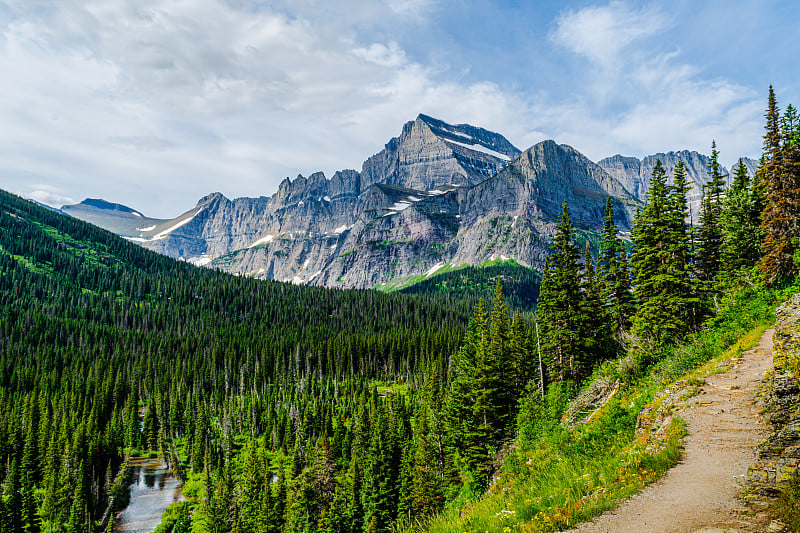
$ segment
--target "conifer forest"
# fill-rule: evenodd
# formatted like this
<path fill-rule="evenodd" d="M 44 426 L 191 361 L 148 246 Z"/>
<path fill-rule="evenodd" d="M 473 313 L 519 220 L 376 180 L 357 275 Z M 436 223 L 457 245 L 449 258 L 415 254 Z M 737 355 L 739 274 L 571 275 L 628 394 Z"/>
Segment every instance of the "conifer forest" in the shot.
<path fill-rule="evenodd" d="M 557 426 L 569 404 L 602 364 L 644 350 L 650 355 L 636 360 L 642 373 L 656 363 L 663 350 L 712 325 L 731 287 L 772 287 L 792 284 L 800 261 L 800 116 L 791 104 L 782 111 L 770 87 L 760 168 L 752 178 L 741 161 L 726 181 L 714 143 L 698 221 L 689 220 L 687 173 L 681 163 L 669 175 L 659 161 L 652 173 L 646 202 L 639 208 L 630 235 L 622 238 L 614 222 L 614 204 L 608 200 L 603 227 L 594 244 L 580 250 L 565 201 L 542 277 L 510 268 L 485 277 L 473 296 L 424 284 L 396 293 L 316 288 L 233 276 L 160 256 L 99 228 L 43 208 L 2 190 L 0 199 L 0 532 L 35 533 L 114 531 L 114 514 L 126 504 L 128 458 L 151 455 L 161 457 L 182 483 L 184 499 L 167 508 L 157 532 L 348 533 L 427 530 L 445 510 L 464 509 L 487 493 L 517 449 L 537 448 L 537 439 Z M 635 413 L 580 448 L 602 447 L 612 433 L 632 434 Z"/>

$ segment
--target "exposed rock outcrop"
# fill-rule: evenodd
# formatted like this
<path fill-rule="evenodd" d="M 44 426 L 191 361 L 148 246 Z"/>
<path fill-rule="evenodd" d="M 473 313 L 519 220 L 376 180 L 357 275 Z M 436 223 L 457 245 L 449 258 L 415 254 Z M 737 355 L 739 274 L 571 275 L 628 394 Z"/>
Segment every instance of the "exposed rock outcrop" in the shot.
<path fill-rule="evenodd" d="M 774 339 L 774 347 L 775 367 L 785 372 L 794 373 L 795 377 L 800 377 L 800 294 L 799 292 L 778 308 L 776 313 L 777 323 Z"/>
<path fill-rule="evenodd" d="M 800 360 L 800 292 L 789 300 L 778 309 L 776 326 L 773 341 L 774 370 L 765 379 L 760 401 L 768 412 L 772 433 L 758 448 L 758 462 L 751 467 L 748 473 L 748 479 L 755 492 L 769 495 L 777 493 L 783 483 L 798 475 L 798 468 L 800 464 L 800 383 L 797 378 L 798 364 Z"/>

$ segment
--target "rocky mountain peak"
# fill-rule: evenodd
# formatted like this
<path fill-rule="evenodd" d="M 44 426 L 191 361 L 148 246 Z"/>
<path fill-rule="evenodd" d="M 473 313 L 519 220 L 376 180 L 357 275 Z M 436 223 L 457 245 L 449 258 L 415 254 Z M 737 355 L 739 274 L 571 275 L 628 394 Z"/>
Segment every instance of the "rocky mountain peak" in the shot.
<path fill-rule="evenodd" d="M 105 200 L 101 199 L 86 198 L 76 206 L 80 206 L 103 210 L 115 211 L 141 217 L 143 216 L 140 212 L 122 204 L 109 202 Z M 62 206 L 70 208 L 75 206 Z"/>
<path fill-rule="evenodd" d="M 520 150 L 511 144 L 506 138 L 499 134 L 485 129 L 467 124 L 452 125 L 424 114 L 420 114 L 416 120 L 425 123 L 433 134 L 447 142 L 454 143 L 497 157 L 511 161 L 520 155 Z"/>
<path fill-rule="evenodd" d="M 501 135 L 484 129 L 464 124 L 452 125 L 421 113 L 415 120 L 405 124 L 399 137 L 391 139 L 385 146 L 384 150 L 364 161 L 360 178 L 362 191 L 377 183 L 425 191 L 448 185 L 465 186 L 474 185 L 494 175 L 519 155 L 520 151 Z"/>
<path fill-rule="evenodd" d="M 218 192 L 214 192 L 203 197 L 198 201 L 196 205 L 204 207 L 213 206 L 218 204 L 222 202 L 227 202 L 229 201 L 222 193 Z"/>
<path fill-rule="evenodd" d="M 524 152 L 506 168 L 492 178 L 470 189 L 462 215 L 465 224 L 474 225 L 487 218 L 508 214 L 530 217 L 549 222 L 556 222 L 565 199 L 569 207 L 575 224 L 580 227 L 596 227 L 602 220 L 606 197 L 613 197 L 618 207 L 615 218 L 620 227 L 626 229 L 630 226 L 632 211 L 637 203 L 630 193 L 614 178 L 571 146 L 559 144 L 552 140 L 546 140 L 536 144 Z"/>

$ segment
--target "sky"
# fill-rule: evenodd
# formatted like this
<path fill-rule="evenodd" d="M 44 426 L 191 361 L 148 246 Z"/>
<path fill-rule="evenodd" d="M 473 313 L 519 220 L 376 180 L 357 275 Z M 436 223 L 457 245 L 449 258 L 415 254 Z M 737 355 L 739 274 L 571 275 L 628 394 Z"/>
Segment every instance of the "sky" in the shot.
<path fill-rule="evenodd" d="M 94 197 L 129 205 L 152 217 L 172 218 L 192 207 L 199 198 L 217 190 L 229 197 L 272 195 L 283 177 L 356 168 L 401 132 L 402 125 L 422 112 L 452 123 L 468 123 L 501 133 L 522 150 L 547 138 L 573 146 L 595 161 L 617 153 L 636 157 L 683 148 L 709 154 L 712 140 L 717 142 L 723 164 L 729 166 L 740 156 L 759 157 L 768 87 L 774 85 L 780 105 L 800 104 L 799 33 L 800 2 L 759 0 L 693 1 L 592 1 L 279 0 L 0 0 L 0 187 L 56 207 Z"/>

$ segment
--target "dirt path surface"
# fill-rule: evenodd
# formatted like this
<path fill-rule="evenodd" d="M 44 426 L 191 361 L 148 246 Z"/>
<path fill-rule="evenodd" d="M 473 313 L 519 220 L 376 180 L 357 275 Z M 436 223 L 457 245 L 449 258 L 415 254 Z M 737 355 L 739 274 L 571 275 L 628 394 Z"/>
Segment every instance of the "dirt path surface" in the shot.
<path fill-rule="evenodd" d="M 761 377 L 772 365 L 772 330 L 767 330 L 753 349 L 744 352 L 743 357 L 725 373 L 706 377 L 701 394 L 691 399 L 680 415 L 688 423 L 682 460 L 660 480 L 612 510 L 572 531 L 610 533 L 625 532 L 682 533 L 761 532 L 770 531 L 769 518 L 748 516 L 743 502 L 736 497 L 746 477 L 748 466 L 755 462 L 755 448 L 766 436 L 767 426 L 760 419 L 753 401 Z"/>

